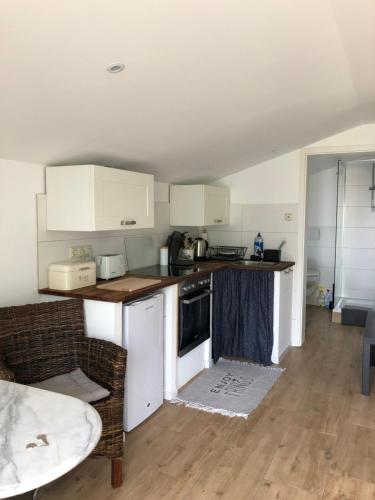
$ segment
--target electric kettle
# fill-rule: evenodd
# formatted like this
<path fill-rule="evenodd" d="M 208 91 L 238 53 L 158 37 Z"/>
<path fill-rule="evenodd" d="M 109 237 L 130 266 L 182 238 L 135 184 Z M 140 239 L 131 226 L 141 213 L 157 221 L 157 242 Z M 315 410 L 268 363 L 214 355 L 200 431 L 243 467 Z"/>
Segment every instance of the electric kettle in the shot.
<path fill-rule="evenodd" d="M 204 260 L 206 259 L 207 249 L 208 245 L 206 240 L 202 238 L 196 238 L 194 241 L 194 256 L 195 260 Z"/>

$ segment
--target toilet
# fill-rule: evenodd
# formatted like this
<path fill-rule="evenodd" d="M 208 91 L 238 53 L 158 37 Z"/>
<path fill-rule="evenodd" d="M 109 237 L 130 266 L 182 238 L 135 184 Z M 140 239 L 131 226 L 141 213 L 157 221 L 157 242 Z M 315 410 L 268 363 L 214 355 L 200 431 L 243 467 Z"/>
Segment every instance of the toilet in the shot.
<path fill-rule="evenodd" d="M 317 290 L 320 278 L 320 274 L 319 270 L 313 269 L 307 269 L 306 278 L 306 296 L 309 297 L 313 295 L 316 291 Z"/>

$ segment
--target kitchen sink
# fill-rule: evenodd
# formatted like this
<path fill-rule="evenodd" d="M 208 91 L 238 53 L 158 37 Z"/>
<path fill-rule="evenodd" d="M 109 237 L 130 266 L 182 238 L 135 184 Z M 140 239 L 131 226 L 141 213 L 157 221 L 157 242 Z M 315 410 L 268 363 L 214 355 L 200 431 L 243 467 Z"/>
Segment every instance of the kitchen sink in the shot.
<path fill-rule="evenodd" d="M 249 260 L 243 259 L 245 260 L 240 260 L 232 263 L 235 264 L 243 266 L 247 266 L 251 267 L 252 266 L 271 267 L 280 264 L 277 262 L 269 262 L 255 261 Z"/>

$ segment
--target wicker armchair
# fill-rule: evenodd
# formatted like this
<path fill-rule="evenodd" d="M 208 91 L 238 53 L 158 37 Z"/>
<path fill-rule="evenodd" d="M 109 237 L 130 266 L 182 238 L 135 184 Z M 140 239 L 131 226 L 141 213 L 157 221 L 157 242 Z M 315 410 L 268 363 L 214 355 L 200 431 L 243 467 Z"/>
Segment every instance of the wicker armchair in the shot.
<path fill-rule="evenodd" d="M 67 373 L 79 367 L 93 380 L 110 391 L 110 396 L 92 404 L 101 416 L 103 429 L 101 438 L 91 456 L 103 456 L 112 459 L 112 486 L 116 488 L 122 484 L 123 437 L 123 418 L 124 384 L 127 351 L 111 342 L 85 337 L 83 303 L 80 299 L 69 300 L 0 308 L 0 378 L 24 384 L 32 384 L 57 375 Z"/>

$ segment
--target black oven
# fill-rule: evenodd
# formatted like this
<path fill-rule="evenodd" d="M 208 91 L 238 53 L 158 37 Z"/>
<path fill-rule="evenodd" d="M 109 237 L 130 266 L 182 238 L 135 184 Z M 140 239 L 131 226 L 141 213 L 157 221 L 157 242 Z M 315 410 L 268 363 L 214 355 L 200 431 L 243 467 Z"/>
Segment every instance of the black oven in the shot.
<path fill-rule="evenodd" d="M 179 294 L 179 331 L 178 354 L 180 358 L 202 343 L 210 337 L 211 315 L 211 301 L 210 278 L 209 274 L 196 279 L 184 282 L 180 285 Z"/>

